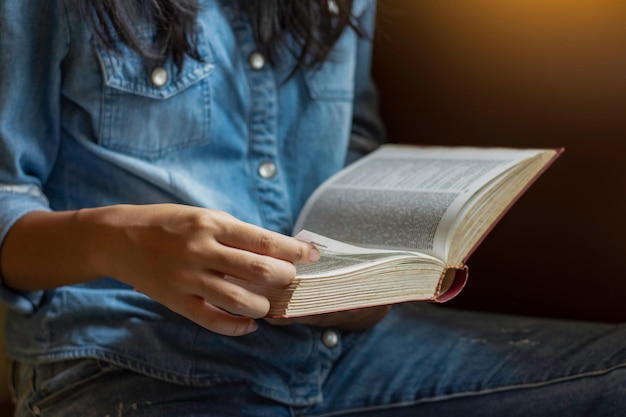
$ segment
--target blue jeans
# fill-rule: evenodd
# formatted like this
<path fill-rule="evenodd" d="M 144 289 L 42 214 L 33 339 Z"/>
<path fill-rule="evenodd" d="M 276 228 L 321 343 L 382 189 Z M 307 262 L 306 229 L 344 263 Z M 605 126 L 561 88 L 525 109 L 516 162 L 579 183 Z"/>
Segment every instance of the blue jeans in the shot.
<path fill-rule="evenodd" d="M 21 363 L 14 364 L 13 381 L 17 402 L 16 417 L 75 417 L 254 416 L 292 417 L 299 416 L 465 416 L 533 416 L 626 416 L 626 326 L 552 320 L 477 313 L 424 304 L 413 304 L 394 308 L 388 317 L 371 331 L 340 336 L 352 341 L 324 382 L 324 400 L 308 408 L 290 407 L 267 399 L 257 394 L 244 383 L 219 384 L 208 387 L 188 387 L 150 378 L 99 360 L 83 359 L 33 366 Z"/>

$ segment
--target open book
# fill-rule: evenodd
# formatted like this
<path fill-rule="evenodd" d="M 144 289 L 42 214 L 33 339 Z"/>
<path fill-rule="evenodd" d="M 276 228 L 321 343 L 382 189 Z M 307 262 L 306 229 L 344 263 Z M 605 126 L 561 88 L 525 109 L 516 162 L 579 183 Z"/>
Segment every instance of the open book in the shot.
<path fill-rule="evenodd" d="M 341 171 L 322 184 L 307 201 L 295 226 L 296 237 L 314 243 L 323 254 L 317 263 L 297 266 L 297 278 L 288 288 L 280 290 L 263 288 L 254 288 L 269 298 L 271 305 L 269 317 L 293 317 L 410 301 L 446 301 L 459 294 L 467 279 L 467 259 L 499 220 L 521 195 L 561 153 L 563 149 L 521 149 L 385 145 Z"/>

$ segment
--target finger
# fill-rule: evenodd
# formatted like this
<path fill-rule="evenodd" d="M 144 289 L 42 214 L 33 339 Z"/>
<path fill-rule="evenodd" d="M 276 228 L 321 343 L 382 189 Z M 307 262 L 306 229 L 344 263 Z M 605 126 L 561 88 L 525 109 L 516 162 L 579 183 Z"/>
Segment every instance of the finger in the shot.
<path fill-rule="evenodd" d="M 269 323 L 278 326 L 283 326 L 297 324 L 320 327 L 335 327 L 344 330 L 350 330 L 354 331 L 367 329 L 372 327 L 384 318 L 390 310 L 392 306 L 379 306 L 367 308 L 338 312 L 292 318 L 288 319 L 280 318 L 276 319 L 268 318 L 264 319 Z"/>
<path fill-rule="evenodd" d="M 276 287 L 284 287 L 290 284 L 296 276 L 296 269 L 293 263 L 248 251 L 227 246 L 223 246 L 218 250 L 212 249 L 213 256 L 210 263 L 206 267 L 249 282 L 258 284 Z"/>
<path fill-rule="evenodd" d="M 271 318 L 267 317 L 263 319 L 270 324 L 274 326 L 286 326 L 298 324 L 305 324 L 307 323 L 302 323 L 296 318 Z"/>
<path fill-rule="evenodd" d="M 270 308 L 270 304 L 267 298 L 261 295 L 255 293 L 234 283 L 225 280 L 223 276 L 213 274 L 209 274 L 201 280 L 200 288 L 190 289 L 193 294 L 200 297 L 210 304 L 222 309 L 229 313 L 250 318 L 261 318 L 267 315 Z"/>
<path fill-rule="evenodd" d="M 321 315 L 304 316 L 300 317 L 284 318 L 271 318 L 267 317 L 263 319 L 274 326 L 286 326 L 299 324 L 304 325 L 318 327 L 330 327 L 335 324 L 336 324 L 334 320 L 333 321 L 329 320 L 327 314 L 319 314 Z"/>
<path fill-rule="evenodd" d="M 212 305 L 200 297 L 194 296 L 187 296 L 181 306 L 179 311 L 175 311 L 207 329 L 217 333 L 229 336 L 240 336 L 248 334 L 255 331 L 258 327 L 256 321 L 249 317 L 235 316 Z"/>
<path fill-rule="evenodd" d="M 310 243 L 301 241 L 297 239 L 242 222 L 234 222 L 222 229 L 221 234 L 215 238 L 221 243 L 233 247 L 239 248 L 259 254 L 265 255 L 284 260 L 293 263 L 307 263 L 317 261 L 320 256 L 319 250 L 315 246 Z"/>

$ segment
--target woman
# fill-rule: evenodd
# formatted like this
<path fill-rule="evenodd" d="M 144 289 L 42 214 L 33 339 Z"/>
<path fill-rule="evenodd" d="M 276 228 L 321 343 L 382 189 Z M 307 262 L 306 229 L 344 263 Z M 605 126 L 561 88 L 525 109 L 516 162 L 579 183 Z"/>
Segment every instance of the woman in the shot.
<path fill-rule="evenodd" d="M 312 246 L 288 237 L 301 205 L 318 184 L 349 161 L 378 146 L 384 136 L 369 75 L 375 12 L 374 0 L 183 0 L 23 0 L 0 4 L 0 218 L 2 298 L 9 306 L 7 338 L 14 361 L 12 378 L 17 400 L 16 416 L 42 416 L 417 415 L 468 414 L 479 404 L 480 415 L 550 415 L 556 411 L 577 413 L 589 405 L 597 415 L 612 415 L 624 397 L 624 355 L 614 348 L 625 335 L 621 327 L 542 322 L 429 309 L 423 306 L 383 307 L 289 321 L 263 321 L 270 305 L 264 297 L 223 280 L 226 274 L 281 289 L 295 277 L 295 263 L 314 262 L 320 253 Z M 550 400 L 538 411 L 525 399 L 530 394 Z M 593 357 L 571 349 L 573 343 L 592 348 Z M 613 391 L 598 388 L 597 380 L 612 382 Z"/>

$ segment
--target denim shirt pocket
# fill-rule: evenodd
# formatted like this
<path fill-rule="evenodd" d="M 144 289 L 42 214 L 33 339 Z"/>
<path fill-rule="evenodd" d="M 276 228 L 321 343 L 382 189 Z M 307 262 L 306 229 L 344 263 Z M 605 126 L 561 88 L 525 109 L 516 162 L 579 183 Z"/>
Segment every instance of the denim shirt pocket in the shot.
<path fill-rule="evenodd" d="M 304 78 L 310 97 L 315 100 L 351 101 L 354 97 L 354 81 L 356 61 L 356 54 L 357 34 L 348 27 L 340 37 L 331 51 L 327 60 L 318 68 L 308 69 L 304 71 Z"/>
<path fill-rule="evenodd" d="M 170 57 L 164 62 L 152 65 L 134 51 L 121 43 L 109 49 L 97 44 L 96 49 L 103 76 L 102 115 L 98 140 L 101 146 L 119 152 L 146 159 L 155 159 L 170 153 L 208 144 L 210 140 L 211 118 L 211 85 L 209 76 L 215 66 L 206 36 L 199 32 L 198 50 L 201 60 L 186 57 L 182 67 L 178 69 Z M 153 36 L 153 29 L 147 29 L 141 32 L 143 38 L 148 39 Z"/>

